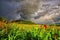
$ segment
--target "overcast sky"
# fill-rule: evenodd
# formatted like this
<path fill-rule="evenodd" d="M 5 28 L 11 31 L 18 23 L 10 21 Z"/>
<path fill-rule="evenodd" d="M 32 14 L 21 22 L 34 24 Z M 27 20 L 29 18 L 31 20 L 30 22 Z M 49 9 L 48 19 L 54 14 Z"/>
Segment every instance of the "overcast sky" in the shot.
<path fill-rule="evenodd" d="M 36 23 L 53 23 L 58 22 L 59 19 L 60 21 L 60 1 L 58 0 L 0 0 L 0 16 L 5 17 L 9 20 L 16 20 L 21 19 L 28 20 L 32 21 Z"/>

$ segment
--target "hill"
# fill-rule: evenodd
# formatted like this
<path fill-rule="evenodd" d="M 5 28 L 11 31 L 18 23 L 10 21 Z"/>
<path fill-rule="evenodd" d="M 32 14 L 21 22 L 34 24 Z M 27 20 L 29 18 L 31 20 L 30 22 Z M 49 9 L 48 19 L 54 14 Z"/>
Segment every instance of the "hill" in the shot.
<path fill-rule="evenodd" d="M 13 22 L 11 23 L 15 22 L 21 24 L 37 24 L 31 21 L 23 20 L 14 20 L 10 22 Z"/>

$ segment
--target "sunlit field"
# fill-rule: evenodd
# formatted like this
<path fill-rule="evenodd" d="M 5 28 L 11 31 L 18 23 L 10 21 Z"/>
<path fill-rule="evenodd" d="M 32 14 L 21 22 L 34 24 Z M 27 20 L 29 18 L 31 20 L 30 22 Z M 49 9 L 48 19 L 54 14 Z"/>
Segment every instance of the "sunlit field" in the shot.
<path fill-rule="evenodd" d="M 41 24 L 42 25 L 34 24 L 21 24 L 14 22 L 6 22 L 0 21 L 0 40 L 60 40 L 60 26 L 53 25 Z"/>

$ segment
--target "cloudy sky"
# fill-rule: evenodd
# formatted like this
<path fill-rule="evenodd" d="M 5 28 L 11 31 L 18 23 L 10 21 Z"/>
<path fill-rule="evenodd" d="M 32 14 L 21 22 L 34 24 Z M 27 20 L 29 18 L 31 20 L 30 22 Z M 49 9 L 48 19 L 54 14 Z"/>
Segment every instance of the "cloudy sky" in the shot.
<path fill-rule="evenodd" d="M 0 0 L 0 16 L 5 17 L 9 20 L 16 20 L 20 19 L 34 21 L 32 22 L 39 23 L 57 23 L 60 19 L 60 0 Z"/>

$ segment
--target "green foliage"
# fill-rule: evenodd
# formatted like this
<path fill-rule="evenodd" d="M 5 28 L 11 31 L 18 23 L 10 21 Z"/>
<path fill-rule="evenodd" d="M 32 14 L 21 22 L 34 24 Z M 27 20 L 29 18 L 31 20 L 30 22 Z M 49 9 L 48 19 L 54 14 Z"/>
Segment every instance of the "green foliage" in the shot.
<path fill-rule="evenodd" d="M 23 26 L 18 27 L 16 26 L 15 28 L 15 25 L 11 24 L 9 27 L 7 34 L 3 33 L 1 28 L 0 31 L 0 40 L 60 40 L 60 30 L 56 30 L 52 28 L 43 29 L 45 28 L 40 29 L 37 27 L 32 27 L 31 32 L 30 30 L 26 28 L 25 29 L 21 29 L 19 28 Z"/>

